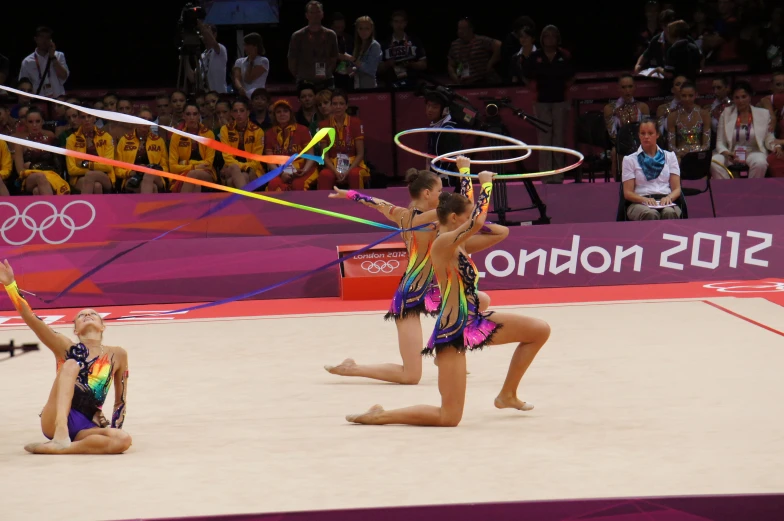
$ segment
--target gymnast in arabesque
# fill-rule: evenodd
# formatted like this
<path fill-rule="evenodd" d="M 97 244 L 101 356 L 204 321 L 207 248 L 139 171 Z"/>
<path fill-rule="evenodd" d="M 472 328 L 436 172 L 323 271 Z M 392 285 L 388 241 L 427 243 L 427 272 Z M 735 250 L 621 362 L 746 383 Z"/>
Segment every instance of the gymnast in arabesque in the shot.
<path fill-rule="evenodd" d="M 474 207 L 468 198 L 458 194 L 441 193 L 437 210 L 440 227 L 439 233 L 431 248 L 432 263 L 442 296 L 441 308 L 433 334 L 422 354 L 438 354 L 438 385 L 441 396 L 441 406 L 420 405 L 388 411 L 379 405 L 374 406 L 364 413 L 346 416 L 347 421 L 362 424 L 403 424 L 425 426 L 457 426 L 462 419 L 466 392 L 466 352 L 481 349 L 485 346 L 518 343 L 511 360 L 505 381 L 494 402 L 495 407 L 501 409 L 509 408 L 525 411 L 533 409 L 532 405 L 519 399 L 517 393 L 520 382 L 535 357 L 550 335 L 550 326 L 542 320 L 509 313 L 485 312 L 480 310 L 478 290 L 478 272 L 469 255 L 488 248 L 502 241 L 508 234 L 508 228 L 494 224 L 485 225 L 492 187 L 493 173 L 483 171 L 479 176 L 481 192 Z M 485 226 L 487 233 L 479 233 Z"/>
<path fill-rule="evenodd" d="M 394 295 L 385 319 L 394 320 L 397 327 L 399 348 L 403 364 L 358 365 L 353 359 L 346 359 L 338 366 L 324 366 L 327 371 L 335 375 L 362 377 L 409 385 L 419 384 L 422 373 L 422 351 L 424 343 L 420 315 L 437 316 L 441 298 L 439 288 L 435 280 L 430 250 L 438 230 L 436 210 L 442 188 L 442 181 L 434 172 L 410 169 L 406 176 L 411 202 L 407 208 L 396 206 L 386 201 L 350 190 L 336 189 L 330 198 L 347 198 L 375 209 L 403 229 L 409 229 L 428 224 L 432 225 L 413 232 L 403 232 L 402 236 L 408 253 L 408 264 Z M 460 190 L 462 196 L 473 201 L 473 189 L 470 178 L 463 176 Z M 459 170 L 467 174 L 470 170 L 470 159 L 460 155 L 456 161 Z M 481 309 L 486 309 L 491 299 L 482 292 L 479 296 Z"/>
<path fill-rule="evenodd" d="M 0 267 L 0 279 L 16 309 L 28 326 L 53 353 L 56 360 L 56 377 L 47 401 L 40 415 L 43 434 L 51 441 L 44 443 L 30 443 L 24 449 L 35 454 L 119 454 L 125 452 L 132 444 L 131 436 L 122 429 L 125 418 L 128 378 L 128 354 L 122 347 L 104 346 L 103 333 L 106 327 L 101 317 L 94 309 L 81 310 L 74 319 L 74 332 L 79 342 L 74 342 L 64 335 L 57 333 L 36 316 L 22 295 L 14 279 L 14 273 L 8 261 L 4 260 Z M 115 399 L 111 425 L 105 418 L 101 408 L 114 381 Z"/>

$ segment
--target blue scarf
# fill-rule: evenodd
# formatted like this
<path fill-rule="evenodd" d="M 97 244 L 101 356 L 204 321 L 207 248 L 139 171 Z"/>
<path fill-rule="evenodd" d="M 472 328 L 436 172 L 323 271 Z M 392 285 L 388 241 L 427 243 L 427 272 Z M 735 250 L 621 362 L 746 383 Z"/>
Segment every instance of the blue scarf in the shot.
<path fill-rule="evenodd" d="M 643 151 L 637 156 L 639 164 L 644 174 L 647 181 L 651 181 L 659 177 L 664 167 L 665 161 L 665 154 L 661 149 L 657 147 L 657 152 L 654 157 L 650 157 Z"/>

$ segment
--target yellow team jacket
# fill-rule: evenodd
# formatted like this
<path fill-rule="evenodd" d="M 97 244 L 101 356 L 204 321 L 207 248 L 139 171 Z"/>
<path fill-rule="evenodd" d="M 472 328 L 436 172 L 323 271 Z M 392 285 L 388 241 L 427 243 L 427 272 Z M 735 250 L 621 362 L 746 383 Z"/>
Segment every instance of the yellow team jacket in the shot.
<path fill-rule="evenodd" d="M 163 138 L 149 131 L 145 146 L 147 153 L 149 164 L 155 164 L 160 166 L 164 171 L 168 172 L 168 154 L 166 144 Z M 117 160 L 129 163 L 135 162 L 140 143 L 135 130 L 134 130 L 120 138 L 116 151 L 116 156 Z M 132 170 L 116 167 L 115 170 L 115 175 L 124 182 L 130 177 Z M 164 179 L 164 183 L 169 180 Z"/>
<path fill-rule="evenodd" d="M 112 137 L 109 133 L 95 127 L 93 140 L 95 145 L 96 151 L 99 156 L 109 159 L 115 159 L 115 149 Z M 66 161 L 67 168 L 70 178 L 70 182 L 71 186 L 75 186 L 78 179 L 89 171 L 89 169 L 80 167 L 83 160 L 67 156 Z M 66 149 L 86 153 L 86 140 L 80 127 L 66 139 Z M 108 175 L 112 183 L 115 184 L 115 175 L 113 167 L 109 165 L 96 162 L 92 165 L 92 170 L 104 172 Z"/>
<path fill-rule="evenodd" d="M 203 168 L 211 173 L 214 181 L 217 180 L 216 172 L 213 164 L 215 156 L 215 150 L 199 143 L 199 152 L 202 158 L 201 160 L 191 159 L 191 154 L 192 140 L 177 134 L 172 134 L 169 149 L 169 171 L 174 174 L 185 175 L 190 171 L 194 169 L 194 165 L 198 163 L 206 163 L 210 166 Z M 207 138 L 214 139 L 214 133 L 205 126 L 200 124 L 199 135 Z"/>
<path fill-rule="evenodd" d="M 264 155 L 264 131 L 257 125 L 248 121 L 246 130 L 244 134 L 244 150 L 247 152 L 260 155 Z M 234 122 L 223 126 L 220 131 L 220 142 L 239 149 L 239 133 L 236 129 L 236 124 Z M 259 173 L 264 171 L 259 161 L 242 158 L 245 162 L 240 161 L 235 156 L 228 153 L 222 153 L 226 167 L 233 164 L 238 164 L 243 171 L 252 168 Z"/>
<path fill-rule="evenodd" d="M 11 175 L 13 168 L 13 162 L 11 154 L 6 142 L 1 140 L 0 141 L 0 176 L 4 182 Z"/>

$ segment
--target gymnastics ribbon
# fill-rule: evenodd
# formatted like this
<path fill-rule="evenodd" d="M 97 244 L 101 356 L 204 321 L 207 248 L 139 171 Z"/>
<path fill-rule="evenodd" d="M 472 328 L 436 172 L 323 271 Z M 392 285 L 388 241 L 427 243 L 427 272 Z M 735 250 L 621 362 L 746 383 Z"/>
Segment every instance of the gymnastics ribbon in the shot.
<path fill-rule="evenodd" d="M 0 89 L 25 97 L 38 99 L 47 102 L 66 106 L 81 112 L 89 114 L 101 119 L 138 125 L 155 126 L 162 128 L 172 133 L 186 137 L 221 152 L 249 159 L 272 164 L 282 164 L 289 160 L 289 156 L 271 155 L 260 155 L 237 149 L 212 138 L 191 134 L 181 129 L 158 124 L 135 116 L 85 107 L 54 99 L 18 90 L 13 88 L 0 85 Z M 320 156 L 302 155 L 303 158 L 313 160 L 323 164 L 323 160 Z"/>
<path fill-rule="evenodd" d="M 374 242 L 363 247 L 347 256 L 341 257 L 315 269 L 294 276 L 266 287 L 233 297 L 170 311 L 152 314 L 146 314 L 142 317 L 132 315 L 105 320 L 120 320 L 132 318 L 147 318 L 177 314 L 218 306 L 245 299 L 264 293 L 328 269 L 356 256 L 360 255 L 373 248 L 393 238 L 401 232 L 416 231 L 433 226 L 433 223 L 427 223 L 410 229 L 399 229 L 392 233 Z"/>

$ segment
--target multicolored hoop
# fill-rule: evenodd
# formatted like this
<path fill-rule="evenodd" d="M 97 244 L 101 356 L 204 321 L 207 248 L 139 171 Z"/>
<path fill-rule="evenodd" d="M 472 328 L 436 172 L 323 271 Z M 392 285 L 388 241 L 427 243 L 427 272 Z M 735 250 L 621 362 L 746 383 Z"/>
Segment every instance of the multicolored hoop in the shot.
<path fill-rule="evenodd" d="M 524 142 L 508 136 L 488 132 L 465 129 L 447 128 L 418 128 L 406 130 L 400 132 L 394 136 L 394 143 L 403 150 L 418 156 L 433 160 L 436 156 L 419 151 L 405 145 L 400 142 L 400 138 L 405 135 L 420 133 L 453 133 L 498 139 L 510 143 L 519 147 L 523 147 L 527 146 Z M 520 157 L 495 160 L 472 160 L 472 164 L 501 164 L 512 163 L 526 159 L 531 156 L 531 150 L 527 150 L 527 152 Z M 455 163 L 456 159 L 448 158 L 444 161 Z"/>
<path fill-rule="evenodd" d="M 529 153 L 534 150 L 559 152 L 573 155 L 579 159 L 576 163 L 560 169 L 549 171 L 519 174 L 502 174 L 498 176 L 498 179 L 508 180 L 533 178 L 550 176 L 566 172 L 574 169 L 580 166 L 584 160 L 584 155 L 575 150 L 565 148 L 549 146 L 527 145 L 519 146 L 506 146 L 484 147 L 461 150 L 447 153 L 436 157 L 431 160 L 431 166 L 434 171 L 440 174 L 461 177 L 479 178 L 476 174 L 462 174 L 441 169 L 435 163 L 445 160 L 450 160 L 450 156 L 466 155 L 478 152 L 527 149 Z M 472 164 L 479 163 L 481 161 L 472 161 Z"/>

